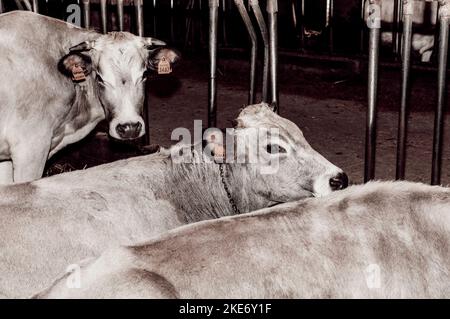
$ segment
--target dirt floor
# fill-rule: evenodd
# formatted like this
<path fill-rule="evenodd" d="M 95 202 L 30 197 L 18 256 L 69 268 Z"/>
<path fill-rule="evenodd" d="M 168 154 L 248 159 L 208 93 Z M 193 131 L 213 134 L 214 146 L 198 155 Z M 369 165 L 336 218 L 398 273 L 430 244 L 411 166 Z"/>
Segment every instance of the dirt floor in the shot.
<path fill-rule="evenodd" d="M 281 114 L 299 125 L 310 144 L 331 161 L 345 170 L 353 183 L 361 183 L 363 179 L 365 124 L 366 115 L 365 106 L 366 85 L 364 72 L 358 74 L 348 68 L 330 67 L 311 67 L 287 65 L 281 64 L 280 69 L 280 94 Z M 156 77 L 149 82 L 150 135 L 151 143 L 169 146 L 173 143 L 170 138 L 172 130 L 178 127 L 185 127 L 192 130 L 194 119 L 202 120 L 206 126 L 207 110 L 207 63 L 188 58 L 172 76 L 162 78 Z M 407 180 L 429 183 L 431 174 L 431 160 L 435 94 L 434 77 L 429 72 L 422 74 L 414 73 L 413 84 L 412 110 L 410 118 L 407 158 Z M 381 72 L 380 110 L 378 120 L 378 140 L 376 178 L 389 180 L 395 177 L 397 122 L 397 112 L 400 82 L 397 70 L 388 69 Z M 220 128 L 230 127 L 239 110 L 247 102 L 247 62 L 240 60 L 230 60 L 219 63 L 218 92 L 218 124 Z M 139 153 L 130 145 L 127 151 L 116 143 L 106 142 L 106 134 L 93 134 L 86 140 L 65 150 L 50 163 L 51 173 L 57 173 L 61 165 L 79 169 L 133 155 Z M 448 131 L 445 135 L 442 183 L 446 184 L 450 182 L 450 150 L 445 144 L 450 141 Z M 200 61 L 208 61 L 202 57 Z"/>

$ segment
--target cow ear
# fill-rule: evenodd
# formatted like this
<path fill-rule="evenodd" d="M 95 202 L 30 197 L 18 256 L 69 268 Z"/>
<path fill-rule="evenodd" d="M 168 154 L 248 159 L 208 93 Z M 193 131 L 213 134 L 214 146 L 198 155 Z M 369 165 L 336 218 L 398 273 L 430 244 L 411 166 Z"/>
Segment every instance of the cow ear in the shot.
<path fill-rule="evenodd" d="M 79 52 L 73 52 L 75 53 L 70 53 L 66 55 L 59 61 L 58 66 L 59 71 L 66 76 L 71 78 L 75 82 L 82 82 L 86 80 L 86 76 L 92 72 L 92 59 L 87 55 L 83 54 Z"/>
<path fill-rule="evenodd" d="M 148 70 L 158 71 L 158 73 L 171 73 L 171 68 L 178 63 L 182 56 L 175 50 L 167 48 L 158 48 L 150 51 L 148 61 Z M 164 72 L 159 72 L 162 70 Z M 164 71 L 169 71 L 165 72 Z"/>

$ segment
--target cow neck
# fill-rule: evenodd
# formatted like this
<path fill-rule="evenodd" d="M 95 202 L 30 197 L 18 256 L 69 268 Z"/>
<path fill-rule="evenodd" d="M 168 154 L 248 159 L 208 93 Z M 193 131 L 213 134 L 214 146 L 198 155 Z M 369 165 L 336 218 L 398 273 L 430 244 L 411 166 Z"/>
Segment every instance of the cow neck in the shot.
<path fill-rule="evenodd" d="M 164 188 L 162 196 L 166 197 L 177 209 L 186 214 L 186 222 L 196 222 L 202 220 L 210 219 L 233 215 L 237 213 L 246 213 L 261 208 L 266 207 L 268 203 L 252 192 L 251 180 L 245 165 L 239 165 L 223 164 L 224 172 L 224 180 L 227 185 L 228 193 L 225 189 L 223 183 L 219 165 L 215 163 L 182 163 L 176 164 L 170 161 L 169 166 L 167 168 Z M 236 210 L 234 210 L 228 194 L 232 197 L 232 200 L 236 206 Z"/>

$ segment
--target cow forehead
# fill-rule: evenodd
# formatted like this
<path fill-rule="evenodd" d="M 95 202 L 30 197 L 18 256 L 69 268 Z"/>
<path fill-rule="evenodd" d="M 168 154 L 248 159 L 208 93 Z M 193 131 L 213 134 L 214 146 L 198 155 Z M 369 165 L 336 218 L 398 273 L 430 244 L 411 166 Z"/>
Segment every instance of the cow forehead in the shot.
<path fill-rule="evenodd" d="M 99 56 L 99 63 L 105 65 L 109 63 L 111 67 L 132 68 L 130 69 L 137 68 L 142 69 L 146 58 L 149 52 L 144 47 L 140 38 L 126 32 L 114 32 L 101 37 L 96 41 L 95 48 Z"/>
<path fill-rule="evenodd" d="M 302 142 L 306 142 L 302 132 L 298 126 L 289 120 L 280 116 L 274 112 L 272 110 L 267 104 L 263 103 L 262 104 L 252 105 L 243 109 L 239 115 L 238 119 L 238 127 L 243 128 L 254 128 L 273 129 L 277 129 L 280 137 L 295 143 Z"/>

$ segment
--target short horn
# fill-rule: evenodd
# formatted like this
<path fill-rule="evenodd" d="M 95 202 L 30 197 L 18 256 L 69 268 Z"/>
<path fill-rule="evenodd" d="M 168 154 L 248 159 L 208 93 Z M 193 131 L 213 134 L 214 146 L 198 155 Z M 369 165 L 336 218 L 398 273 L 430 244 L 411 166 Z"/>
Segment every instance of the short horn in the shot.
<path fill-rule="evenodd" d="M 88 51 L 94 48 L 94 41 L 86 41 L 70 48 L 69 50 L 70 52 L 77 51 Z"/>
<path fill-rule="evenodd" d="M 166 46 L 166 44 L 165 42 L 154 38 L 148 37 L 147 38 L 143 38 L 144 45 L 149 48 L 152 47 L 162 46 Z"/>

